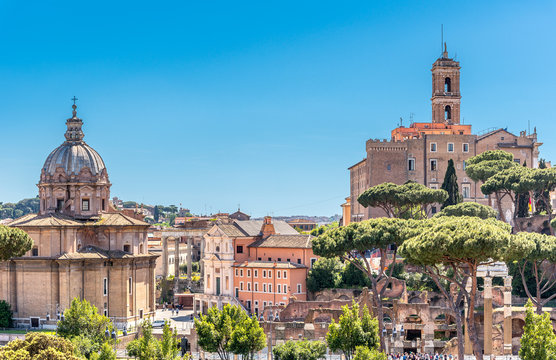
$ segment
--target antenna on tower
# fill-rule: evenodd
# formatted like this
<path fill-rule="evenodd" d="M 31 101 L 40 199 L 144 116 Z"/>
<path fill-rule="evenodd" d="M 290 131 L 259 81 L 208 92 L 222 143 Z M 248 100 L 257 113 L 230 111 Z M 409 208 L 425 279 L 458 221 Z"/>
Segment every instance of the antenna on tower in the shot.
<path fill-rule="evenodd" d="M 531 134 L 530 129 L 530 120 L 528 120 L 528 134 L 530 135 Z"/>
<path fill-rule="evenodd" d="M 441 24 L 441 55 L 443 52 L 444 47 L 443 34 L 443 24 Z"/>
<path fill-rule="evenodd" d="M 401 116 L 400 119 L 399 127 L 402 127 L 403 125 L 403 119 Z"/>
<path fill-rule="evenodd" d="M 416 115 L 412 112 L 410 112 L 410 125 L 412 125 L 414 121 L 414 115 Z"/>

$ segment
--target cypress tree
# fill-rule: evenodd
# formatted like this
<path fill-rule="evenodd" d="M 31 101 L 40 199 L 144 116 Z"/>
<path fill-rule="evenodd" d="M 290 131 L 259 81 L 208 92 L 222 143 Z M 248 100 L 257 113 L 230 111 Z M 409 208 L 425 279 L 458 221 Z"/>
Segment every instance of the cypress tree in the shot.
<path fill-rule="evenodd" d="M 451 158 L 448 162 L 448 166 L 445 174 L 444 181 L 441 188 L 442 189 L 448 192 L 448 197 L 441 207 L 443 210 L 446 206 L 455 205 L 462 201 L 462 196 L 459 192 L 459 188 L 453 160 Z"/>
<path fill-rule="evenodd" d="M 529 213 L 529 193 L 524 193 L 522 194 L 517 194 L 516 198 L 517 216 L 521 218 L 526 217 L 528 217 Z M 526 162 L 526 160 L 522 166 L 527 167 Z"/>

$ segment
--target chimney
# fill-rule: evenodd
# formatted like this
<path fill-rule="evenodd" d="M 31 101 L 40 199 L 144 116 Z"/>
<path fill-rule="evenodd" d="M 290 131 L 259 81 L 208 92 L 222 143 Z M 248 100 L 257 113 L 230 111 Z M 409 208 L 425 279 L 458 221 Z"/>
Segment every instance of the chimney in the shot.
<path fill-rule="evenodd" d="M 265 216 L 263 222 L 262 228 L 261 229 L 261 233 L 263 238 L 266 238 L 272 235 L 276 234 L 274 227 L 272 223 L 272 220 L 270 216 Z"/>

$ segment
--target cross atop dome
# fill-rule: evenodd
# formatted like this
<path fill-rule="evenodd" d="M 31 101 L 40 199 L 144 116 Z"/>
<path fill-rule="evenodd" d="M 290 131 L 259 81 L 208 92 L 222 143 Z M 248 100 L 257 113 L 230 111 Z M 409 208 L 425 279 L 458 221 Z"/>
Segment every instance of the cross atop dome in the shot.
<path fill-rule="evenodd" d="M 84 136 L 82 129 L 83 121 L 77 117 L 77 113 L 76 108 L 77 108 L 76 101 L 79 99 L 74 96 L 71 100 L 73 101 L 72 109 L 72 118 L 67 119 L 66 123 L 67 127 L 67 130 L 65 134 L 66 141 L 71 142 L 78 142 L 83 140 Z"/>

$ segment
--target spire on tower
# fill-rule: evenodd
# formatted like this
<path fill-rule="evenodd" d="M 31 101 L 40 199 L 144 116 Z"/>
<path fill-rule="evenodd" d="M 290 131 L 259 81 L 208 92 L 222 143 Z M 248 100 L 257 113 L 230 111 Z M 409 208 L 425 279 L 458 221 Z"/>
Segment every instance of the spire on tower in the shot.
<path fill-rule="evenodd" d="M 72 110 L 72 118 L 67 119 L 66 123 L 67 127 L 67 130 L 65 134 L 66 141 L 82 141 L 84 135 L 82 131 L 82 127 L 83 123 L 81 119 L 77 117 L 77 113 L 76 109 L 77 107 L 76 102 L 78 99 L 74 96 L 71 100 L 73 101 Z"/>

